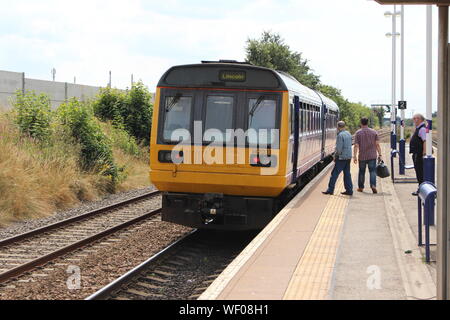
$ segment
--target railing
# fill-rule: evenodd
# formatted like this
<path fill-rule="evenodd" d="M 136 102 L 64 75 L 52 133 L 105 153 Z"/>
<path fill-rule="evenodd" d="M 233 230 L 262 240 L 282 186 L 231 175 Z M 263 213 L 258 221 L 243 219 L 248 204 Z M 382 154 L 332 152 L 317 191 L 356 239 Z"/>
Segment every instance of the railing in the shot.
<path fill-rule="evenodd" d="M 430 245 L 430 226 L 434 216 L 435 212 L 435 203 L 437 196 L 437 190 L 435 185 L 428 182 L 426 182 L 420 185 L 418 199 L 418 232 L 419 246 L 421 247 L 424 245 L 423 240 L 423 227 L 425 224 L 425 249 L 426 261 L 428 264 L 431 260 Z"/>

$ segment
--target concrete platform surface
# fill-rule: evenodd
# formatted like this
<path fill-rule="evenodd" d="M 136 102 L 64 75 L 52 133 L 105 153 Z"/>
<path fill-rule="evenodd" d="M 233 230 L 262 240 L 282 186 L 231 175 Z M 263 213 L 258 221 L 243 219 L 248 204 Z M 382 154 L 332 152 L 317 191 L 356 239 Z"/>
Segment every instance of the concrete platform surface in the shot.
<path fill-rule="evenodd" d="M 225 300 L 284 300 L 362 299 L 366 300 L 389 299 L 435 299 L 436 289 L 433 264 L 427 266 L 423 260 L 423 252 L 417 245 L 417 199 L 410 195 L 418 185 L 410 184 L 393 184 L 390 179 L 378 180 L 379 194 L 375 195 L 371 192 L 355 193 L 353 197 L 341 196 L 340 192 L 344 191 L 342 177 L 339 181 L 334 196 L 325 196 L 321 192 L 326 190 L 331 166 L 323 172 L 284 209 L 227 268 L 199 299 L 206 300 L 212 299 Z M 352 165 L 353 181 L 357 182 L 357 165 Z M 389 154 L 388 146 L 384 144 L 383 148 L 387 159 Z"/>

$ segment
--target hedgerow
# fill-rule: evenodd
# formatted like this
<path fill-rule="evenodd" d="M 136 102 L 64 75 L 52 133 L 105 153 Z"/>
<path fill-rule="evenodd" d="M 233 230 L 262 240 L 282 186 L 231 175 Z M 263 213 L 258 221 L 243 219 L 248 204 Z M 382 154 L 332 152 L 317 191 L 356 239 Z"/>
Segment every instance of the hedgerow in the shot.
<path fill-rule="evenodd" d="M 125 93 L 115 89 L 107 88 L 101 90 L 93 104 L 94 113 L 101 121 L 112 121 L 113 124 L 124 129 L 138 140 L 138 142 L 142 142 L 148 145 L 150 139 L 151 121 L 153 109 L 151 94 L 141 81 L 132 86 L 132 88 Z"/>
<path fill-rule="evenodd" d="M 61 105 L 57 111 L 59 122 L 68 130 L 70 135 L 74 138 L 76 142 L 80 144 L 81 150 L 80 156 L 81 166 L 85 171 L 92 170 L 97 171 L 103 175 L 111 177 L 113 183 L 115 184 L 122 178 L 120 174 L 122 170 L 118 168 L 114 161 L 111 143 L 107 136 L 103 133 L 99 124 L 96 120 L 89 104 L 83 103 L 74 98 L 68 102 Z"/>

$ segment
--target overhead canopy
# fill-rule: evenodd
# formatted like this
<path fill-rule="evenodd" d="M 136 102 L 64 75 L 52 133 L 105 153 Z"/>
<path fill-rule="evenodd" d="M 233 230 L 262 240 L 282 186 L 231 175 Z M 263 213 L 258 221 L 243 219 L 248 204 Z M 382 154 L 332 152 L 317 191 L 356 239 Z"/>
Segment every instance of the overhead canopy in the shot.
<path fill-rule="evenodd" d="M 404 4 L 408 5 L 409 4 L 417 4 L 434 5 L 432 4 L 441 5 L 450 5 L 450 0 L 374 0 L 377 2 L 383 5 Z"/>

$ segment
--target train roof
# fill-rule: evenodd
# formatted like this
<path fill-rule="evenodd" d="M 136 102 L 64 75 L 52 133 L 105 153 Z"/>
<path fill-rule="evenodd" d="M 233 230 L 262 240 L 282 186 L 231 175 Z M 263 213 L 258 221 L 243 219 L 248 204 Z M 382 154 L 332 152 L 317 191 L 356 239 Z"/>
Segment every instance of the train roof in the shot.
<path fill-rule="evenodd" d="M 305 86 L 288 74 L 271 69 L 252 65 L 247 63 L 239 63 L 235 61 L 220 61 L 218 62 L 205 62 L 201 64 L 195 64 L 176 66 L 169 69 L 162 77 L 158 84 L 158 87 L 208 88 L 212 87 L 236 89 L 248 89 L 270 91 L 288 91 L 297 93 L 303 101 L 313 104 L 320 104 L 324 103 L 329 109 L 337 111 L 339 108 L 335 102 L 322 94 L 311 89 Z"/>

